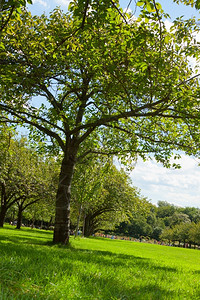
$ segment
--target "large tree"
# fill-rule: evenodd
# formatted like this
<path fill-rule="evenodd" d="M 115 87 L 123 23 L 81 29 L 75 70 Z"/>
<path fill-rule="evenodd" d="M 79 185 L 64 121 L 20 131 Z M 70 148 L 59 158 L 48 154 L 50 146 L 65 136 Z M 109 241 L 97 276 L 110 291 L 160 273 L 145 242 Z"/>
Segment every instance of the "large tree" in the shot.
<path fill-rule="evenodd" d="M 76 163 L 90 153 L 116 154 L 124 161 L 135 160 L 138 155 L 145 157 L 152 155 L 166 166 L 169 166 L 169 160 L 174 150 L 183 150 L 186 154 L 199 155 L 199 97 L 197 77 L 188 65 L 188 56 L 195 53 L 196 46 L 192 44 L 193 38 L 194 20 L 186 22 L 176 21 L 172 29 L 168 32 L 162 19 L 163 13 L 161 6 L 152 1 L 150 6 L 144 5 L 140 17 L 136 20 L 122 13 L 116 1 L 91 1 L 88 10 L 89 1 L 81 1 L 77 7 L 74 0 L 71 6 L 71 13 L 64 14 L 57 8 L 49 16 L 33 17 L 26 11 L 8 29 L 4 34 L 4 51 L 1 56 L 0 71 L 2 75 L 0 109 L 9 114 L 8 121 L 20 122 L 28 125 L 34 138 L 40 141 L 46 140 L 46 148 L 56 152 L 62 151 L 63 156 L 57 193 L 54 238 L 55 243 L 68 243 L 69 237 L 71 184 Z M 85 8 L 84 15 L 79 13 Z"/>

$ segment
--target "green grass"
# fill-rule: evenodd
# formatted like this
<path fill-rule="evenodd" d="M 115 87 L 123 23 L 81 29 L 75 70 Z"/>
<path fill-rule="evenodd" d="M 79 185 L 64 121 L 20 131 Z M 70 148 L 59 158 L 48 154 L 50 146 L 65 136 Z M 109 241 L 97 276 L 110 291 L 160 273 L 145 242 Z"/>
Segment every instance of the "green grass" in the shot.
<path fill-rule="evenodd" d="M 95 238 L 87 239 L 72 239 L 69 248 L 52 244 L 52 232 L 41 231 L 24 228 L 20 231 L 6 225 L 5 229 L 0 229 L 0 300 L 21 299 L 61 299 L 68 300 L 89 299 L 93 300 L 98 299 L 112 300 L 139 299 L 143 300 L 150 299 L 200 299 L 200 251 L 194 250 L 139 243 L 128 241 L 124 241 Z"/>

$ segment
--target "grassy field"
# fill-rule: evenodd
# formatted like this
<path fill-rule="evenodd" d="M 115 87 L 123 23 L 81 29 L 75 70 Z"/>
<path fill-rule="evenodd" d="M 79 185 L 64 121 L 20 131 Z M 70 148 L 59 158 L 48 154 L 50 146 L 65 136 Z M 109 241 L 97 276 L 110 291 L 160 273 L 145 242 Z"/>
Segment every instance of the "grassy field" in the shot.
<path fill-rule="evenodd" d="M 126 241 L 93 238 L 89 239 L 71 239 L 70 247 L 52 245 L 52 233 L 24 228 L 20 231 L 8 226 L 0 230 L 0 300 L 21 299 L 27 300 L 32 299 L 61 299 L 68 300 L 89 299 L 93 300 L 98 299 L 112 300 L 139 299 L 143 300 L 150 299 L 200 299 L 200 251 Z"/>

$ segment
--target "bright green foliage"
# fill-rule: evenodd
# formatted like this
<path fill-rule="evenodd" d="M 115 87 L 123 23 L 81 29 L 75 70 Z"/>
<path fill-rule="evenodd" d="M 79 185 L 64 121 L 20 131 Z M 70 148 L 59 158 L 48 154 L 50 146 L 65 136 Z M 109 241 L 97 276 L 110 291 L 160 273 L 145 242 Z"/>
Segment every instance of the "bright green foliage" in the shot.
<path fill-rule="evenodd" d="M 196 223 L 198 224 L 193 224 L 193 225 L 190 229 L 189 234 L 190 240 L 193 241 L 194 244 L 200 245 L 200 222 Z"/>
<path fill-rule="evenodd" d="M 145 198 L 141 196 L 137 188 L 132 187 L 130 179 L 126 173 L 121 168 L 120 172 L 111 162 L 104 162 L 101 160 L 93 159 L 84 164 L 78 165 L 74 177 L 72 187 L 72 209 L 79 208 L 79 214 L 81 214 L 81 222 L 83 229 L 83 234 L 88 236 L 101 229 L 114 229 L 115 225 L 119 224 L 119 222 L 126 221 L 131 217 L 133 212 L 146 212 L 149 208 L 149 204 Z"/>
<path fill-rule="evenodd" d="M 16 141 L 12 136 L 7 142 L 8 136 L 5 136 L 3 141 L 4 147 L 4 154 L 0 162 L 0 188 L 1 196 L 0 219 L 1 226 L 3 226 L 4 219 L 8 209 L 15 205 L 17 206 L 18 214 L 19 228 L 21 223 L 22 213 L 26 208 L 35 203 L 43 200 L 44 202 L 48 199 L 55 199 L 55 185 L 52 184 L 52 179 L 55 172 L 53 165 L 50 160 L 45 159 L 37 154 L 35 150 L 30 148 L 25 138 L 22 138 Z"/>
<path fill-rule="evenodd" d="M 200 245 L 200 235 L 199 233 L 200 223 L 188 222 L 183 222 L 179 224 L 178 224 L 171 228 L 165 228 L 162 233 L 160 237 L 163 240 L 167 240 L 175 242 L 178 241 L 178 242 L 183 244 L 184 248 L 185 246 L 186 245 L 184 244 L 189 243 L 191 247 L 191 245 Z"/>
<path fill-rule="evenodd" d="M 153 211 L 157 208 L 153 205 L 149 205 L 148 210 L 146 207 L 146 211 L 142 213 L 141 212 L 140 210 L 136 211 L 133 211 L 132 215 L 128 222 L 123 222 L 118 226 L 116 226 L 116 228 L 114 232 L 118 235 L 123 235 L 132 237 L 137 238 L 143 237 L 149 239 L 153 239 L 160 240 L 160 236 L 162 232 L 165 227 L 164 222 L 162 219 L 156 217 L 156 213 Z"/>
<path fill-rule="evenodd" d="M 200 9 L 200 1 L 198 0 L 174 0 L 174 2 L 179 3 L 181 2 L 187 5 L 192 5 L 190 6 L 197 8 L 195 9 Z"/>
<path fill-rule="evenodd" d="M 192 70 L 188 65 L 189 56 L 198 56 L 197 46 L 193 44 L 193 33 L 195 29 L 195 20 L 186 21 L 176 20 L 169 33 L 164 22 L 165 15 L 160 5 L 148 0 L 141 11 L 140 17 L 134 21 L 128 14 L 125 19 L 117 2 L 103 1 L 80 1 L 71 3 L 70 13 L 65 14 L 56 8 L 47 19 L 43 14 L 40 18 L 25 11 L 8 26 L 6 32 L 2 31 L 3 50 L 0 57 L 1 89 L 0 109 L 12 116 L 12 121 L 28 125 L 33 138 L 38 141 L 47 143 L 46 148 L 57 154 L 62 150 L 63 158 L 57 194 L 55 236 L 55 241 L 65 243 L 69 237 L 70 188 L 76 162 L 91 153 L 112 155 L 116 154 L 125 162 L 130 164 L 139 155 L 144 158 L 154 155 L 157 160 L 169 167 L 169 160 L 174 151 L 181 150 L 190 155 L 199 156 L 199 116 L 200 118 L 198 75 L 194 75 Z M 33 96 L 43 96 L 42 103 Z M 66 236 L 61 237 L 63 231 Z"/>
<path fill-rule="evenodd" d="M 0 49 L 5 47 L 3 45 L 3 44 L 1 40 L 1 32 L 6 29 L 7 26 L 9 22 L 15 18 L 17 18 L 19 13 L 21 13 L 21 8 L 26 6 L 26 3 L 32 4 L 32 0 L 1 0 L 0 3 Z"/>
<path fill-rule="evenodd" d="M 137 1 L 137 6 L 142 6 L 146 8 L 149 12 L 155 12 L 157 8 L 158 11 L 162 9 L 161 4 L 158 2 L 153 1 L 155 0 L 145 0 L 143 1 Z M 196 8 L 196 9 L 200 9 L 200 1 L 198 0 L 173 0 L 176 4 L 182 3 L 186 5 L 189 5 Z"/>
<path fill-rule="evenodd" d="M 79 135 L 78 143 L 85 142 L 91 152 L 101 152 L 102 147 L 106 153 L 132 153 L 133 157 L 137 154 L 144 156 L 148 153 L 154 153 L 157 160 L 167 165 L 172 150 L 183 150 L 187 153 L 197 155 L 199 134 L 198 124 L 199 112 L 198 96 L 195 88 L 197 80 L 190 80 L 192 73 L 187 66 L 185 54 L 188 50 L 182 47 L 182 43 L 191 39 L 192 27 L 187 27 L 187 32 L 183 31 L 186 25 L 180 28 L 180 22 L 174 25 L 173 32 L 167 32 L 163 22 L 159 25 L 154 12 L 150 22 L 146 23 L 141 20 L 129 24 L 123 23 L 115 11 L 107 10 L 103 26 L 94 21 L 79 34 L 73 34 L 76 23 L 70 16 L 62 14 L 58 9 L 51 14 L 49 21 L 45 16 L 39 17 L 32 17 L 27 12 L 9 28 L 4 40 L 6 49 L 4 58 L 7 66 L 3 65 L 1 71 L 6 94 L 0 107 L 11 113 L 22 121 L 31 125 L 42 133 L 42 139 L 48 134 L 64 151 L 65 145 L 65 137 Z M 45 96 L 49 104 L 37 105 L 25 96 L 40 95 Z M 13 94 L 17 96 L 24 94 L 15 105 L 8 104 Z M 52 89 L 57 90 L 57 95 Z"/>
<path fill-rule="evenodd" d="M 194 228 L 199 223 L 200 217 L 200 209 L 193 207 L 184 207 L 186 208 L 176 206 L 165 201 L 159 201 L 157 206 L 151 204 L 150 211 L 146 210 L 146 214 L 142 214 L 139 212 L 134 213 L 132 218 L 127 222 L 123 222 L 118 226 L 116 228 L 115 233 L 118 235 L 123 235 L 135 237 L 139 238 L 141 236 L 148 238 L 159 240 L 165 239 L 163 240 L 179 241 L 183 242 L 182 236 L 181 232 L 185 230 L 190 238 L 189 240 L 194 244 L 196 243 L 194 238 L 188 232 L 187 228 Z M 178 229 L 180 224 L 180 230 Z"/>

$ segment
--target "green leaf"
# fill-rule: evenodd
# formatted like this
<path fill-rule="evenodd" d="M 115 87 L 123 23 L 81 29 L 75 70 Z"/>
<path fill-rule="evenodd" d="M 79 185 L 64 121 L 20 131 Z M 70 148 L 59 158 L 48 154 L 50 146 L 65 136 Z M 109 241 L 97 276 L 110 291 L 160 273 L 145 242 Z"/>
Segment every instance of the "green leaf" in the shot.
<path fill-rule="evenodd" d="M 138 6 L 142 6 L 146 4 L 144 3 L 146 2 L 138 1 L 136 5 Z"/>
<path fill-rule="evenodd" d="M 170 38 L 168 34 L 166 37 L 165 35 L 164 41 L 165 43 L 169 43 L 170 42 Z"/>

